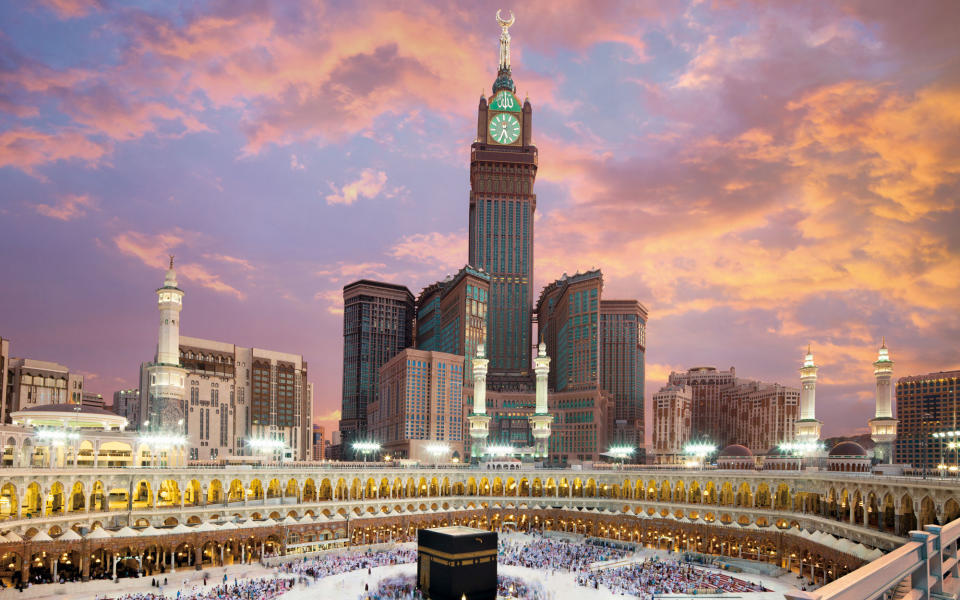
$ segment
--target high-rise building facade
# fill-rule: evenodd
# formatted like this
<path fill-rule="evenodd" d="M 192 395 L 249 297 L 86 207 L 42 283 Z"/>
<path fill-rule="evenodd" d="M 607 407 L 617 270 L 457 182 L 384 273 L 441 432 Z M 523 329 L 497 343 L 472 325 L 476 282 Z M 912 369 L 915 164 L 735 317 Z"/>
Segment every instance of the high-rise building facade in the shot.
<path fill-rule="evenodd" d="M 726 371 L 720 371 L 714 367 L 696 367 L 680 373 L 672 372 L 668 378 L 668 385 L 690 387 L 692 405 L 691 436 L 707 439 L 721 448 L 733 443 L 737 443 L 731 423 L 731 411 L 723 404 L 721 392 L 724 388 L 730 387 L 736 383 L 736 373 L 733 367 Z"/>
<path fill-rule="evenodd" d="M 430 447 L 447 446 L 451 456 L 460 458 L 464 456 L 463 356 L 440 352 L 408 348 L 391 359 L 381 368 L 379 380 L 380 389 L 377 399 L 368 406 L 368 423 L 370 436 L 381 444 L 384 452 L 398 458 L 430 460 Z"/>
<path fill-rule="evenodd" d="M 327 442 L 325 438 L 325 428 L 317 424 L 313 424 L 312 433 L 312 461 L 321 461 L 325 460 L 325 451 Z"/>
<path fill-rule="evenodd" d="M 795 424 L 799 417 L 800 390 L 774 383 L 767 383 L 756 381 L 737 382 L 739 383 L 721 391 L 721 403 L 732 413 L 732 417 L 727 423 L 728 430 L 732 430 L 731 438 L 737 443 L 747 447 L 756 454 L 765 453 L 784 443 L 795 439 Z"/>
<path fill-rule="evenodd" d="M 956 436 L 933 436 L 942 432 L 954 432 L 960 430 L 960 369 L 899 378 L 896 384 L 896 411 L 899 422 L 894 447 L 894 463 L 909 464 L 915 469 L 933 470 L 942 464 L 948 467 L 960 464 L 957 448 L 950 448 L 948 443 L 958 441 Z"/>
<path fill-rule="evenodd" d="M 9 340 L 0 337 L 0 425 L 7 422 L 6 415 L 12 412 L 11 408 L 8 404 L 8 394 L 12 395 L 12 389 L 8 391 L 8 368 L 10 360 L 10 349 Z"/>
<path fill-rule="evenodd" d="M 668 384 L 653 395 L 653 447 L 658 464 L 674 464 L 682 460 L 685 445 L 691 440 L 693 412 L 693 387 L 681 384 Z"/>
<path fill-rule="evenodd" d="M 112 410 L 117 414 L 126 418 L 129 424 L 127 429 L 132 430 L 139 430 L 141 415 L 140 389 L 116 390 L 113 395 L 113 399 Z"/>
<path fill-rule="evenodd" d="M 536 199 L 534 188 L 538 162 L 537 149 L 532 143 L 532 107 L 528 99 L 521 104 L 511 75 L 509 23 L 501 22 L 500 55 L 499 68 L 490 99 L 481 96 L 478 110 L 477 137 L 471 148 L 469 215 L 469 263 L 484 270 L 490 277 L 489 313 L 486 352 L 490 362 L 491 379 L 499 373 L 529 373 L 531 368 L 531 319 L 533 302 L 534 222 Z"/>
<path fill-rule="evenodd" d="M 546 344 L 547 354 L 553 360 L 549 376 L 549 386 L 557 392 L 573 389 L 582 389 L 598 386 L 600 350 L 599 327 L 600 302 L 603 284 L 602 274 L 598 269 L 586 273 L 563 277 L 545 287 L 537 303 L 537 316 L 540 341 Z"/>
<path fill-rule="evenodd" d="M 713 367 L 696 367 L 683 372 L 674 372 L 669 375 L 667 386 L 660 391 L 667 392 L 680 387 L 684 387 L 691 398 L 689 439 L 711 443 L 721 449 L 731 444 L 745 445 L 755 454 L 763 454 L 783 443 L 795 441 L 797 430 L 796 424 L 800 419 L 800 389 L 778 384 L 736 378 L 736 370 L 732 367 L 727 371 L 719 371 Z M 664 446 L 655 440 L 664 430 L 659 424 L 655 434 L 654 448 Z"/>
<path fill-rule="evenodd" d="M 105 409 L 105 402 L 102 394 L 84 391 L 81 397 L 81 402 L 82 406 L 87 406 L 101 409 Z"/>
<path fill-rule="evenodd" d="M 464 384 L 472 384 L 472 360 L 480 343 L 485 343 L 487 334 L 487 321 L 490 281 L 488 274 L 467 265 L 451 278 L 431 285 L 424 289 L 417 300 L 416 313 L 416 349 L 462 355 L 465 360 Z"/>
<path fill-rule="evenodd" d="M 301 355 L 239 346 L 234 344 L 184 336 L 179 336 L 179 361 L 185 375 L 185 403 L 182 430 L 188 441 L 188 459 L 198 461 L 256 455 L 262 451 L 256 441 L 269 440 L 284 444 L 267 450 L 270 459 L 292 458 L 306 461 L 312 454 L 312 388 L 307 381 L 307 364 Z M 141 420 L 149 422 L 152 412 L 147 405 Z"/>
<path fill-rule="evenodd" d="M 56 404 L 82 404 L 84 376 L 69 370 L 66 366 L 53 362 L 14 357 L 6 360 L 6 396 L 3 406 L 3 423 L 10 423 L 10 414 L 17 411 L 41 405 Z"/>
<path fill-rule="evenodd" d="M 610 431 L 611 443 L 629 444 L 638 449 L 636 457 L 639 462 L 643 462 L 642 449 L 645 443 L 645 413 L 644 409 L 645 387 L 645 346 L 647 309 L 636 300 L 600 300 L 600 387 L 611 395 L 613 427 Z"/>
<path fill-rule="evenodd" d="M 360 279 L 343 287 L 344 311 L 344 331 L 342 405 L 339 429 L 345 457 L 350 457 L 350 447 L 354 441 L 368 437 L 367 408 L 377 397 L 379 389 L 379 370 L 384 364 L 403 350 L 413 345 L 413 327 L 415 312 L 414 297 L 405 286 Z"/>

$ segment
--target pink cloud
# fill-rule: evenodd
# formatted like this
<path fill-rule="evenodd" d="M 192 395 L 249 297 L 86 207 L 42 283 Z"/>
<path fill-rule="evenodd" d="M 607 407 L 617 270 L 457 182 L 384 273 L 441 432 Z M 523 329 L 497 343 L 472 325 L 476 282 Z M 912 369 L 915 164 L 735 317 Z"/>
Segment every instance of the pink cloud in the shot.
<path fill-rule="evenodd" d="M 165 270 L 168 264 L 167 256 L 199 235 L 176 228 L 175 232 L 152 235 L 134 231 L 123 232 L 114 236 L 113 241 L 117 249 L 123 254 L 137 258 L 145 265 L 158 271 Z M 247 295 L 235 287 L 223 281 L 219 275 L 210 271 L 208 267 L 196 262 L 180 261 L 176 263 L 177 273 L 189 280 L 214 291 L 231 295 L 240 300 L 244 300 Z"/>
<path fill-rule="evenodd" d="M 88 210 L 95 209 L 97 204 L 89 195 L 77 195 L 69 194 L 60 197 L 55 204 L 38 204 L 34 205 L 35 210 L 40 214 L 45 216 L 63 221 L 68 221 L 85 216 Z"/>
<path fill-rule="evenodd" d="M 102 9 L 102 2 L 99 0 L 40 0 L 40 3 L 53 12 L 62 19 L 70 19 L 83 17 L 91 13 Z"/>
<path fill-rule="evenodd" d="M 56 134 L 50 134 L 31 129 L 12 129 L 0 133 L 0 167 L 8 166 L 17 168 L 33 176 L 43 178 L 36 170 L 44 165 L 61 161 L 79 160 L 90 166 L 97 166 L 111 150 L 111 144 L 93 140 L 78 131 L 70 130 L 62 130 Z"/>
<path fill-rule="evenodd" d="M 350 205 L 354 203 L 360 198 L 372 199 L 378 196 L 384 188 L 387 181 L 387 176 L 385 172 L 367 168 L 362 171 L 358 179 L 347 183 L 338 188 L 334 183 L 329 183 L 332 193 L 325 196 L 326 204 L 331 205 L 337 204 Z"/>
<path fill-rule="evenodd" d="M 460 268 L 465 264 L 467 256 L 467 243 L 466 232 L 462 231 L 447 233 L 440 232 L 420 233 L 405 236 L 389 250 L 390 255 L 396 259 L 414 262 L 418 265 L 421 277 L 424 266 L 431 272 L 443 271 L 451 272 Z"/>

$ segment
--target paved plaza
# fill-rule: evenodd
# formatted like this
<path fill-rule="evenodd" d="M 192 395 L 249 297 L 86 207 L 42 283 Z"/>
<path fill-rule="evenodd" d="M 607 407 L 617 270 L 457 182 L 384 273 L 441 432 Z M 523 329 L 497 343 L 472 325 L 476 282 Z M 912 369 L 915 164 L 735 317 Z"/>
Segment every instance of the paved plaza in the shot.
<path fill-rule="evenodd" d="M 1 595 L 31 600 L 40 599 L 84 600 L 117 598 L 126 594 L 149 593 L 163 593 L 167 598 L 175 599 L 179 590 L 183 595 L 197 588 L 204 589 L 203 576 L 208 575 L 207 590 L 222 582 L 225 573 L 229 582 L 266 578 L 278 576 L 277 569 L 255 564 L 211 568 L 200 571 L 184 570 L 163 575 L 168 583 L 161 589 L 151 586 L 151 577 L 121 579 L 115 583 L 106 579 L 79 583 L 34 585 L 20 594 L 11 589 L 3 591 Z M 377 588 L 381 581 L 391 578 L 416 576 L 416 564 L 409 563 L 362 569 L 326 577 L 309 584 L 300 582 L 290 591 L 281 596 L 286 600 L 310 600 L 321 598 L 363 599 Z M 502 564 L 498 568 L 499 574 L 516 578 L 535 587 L 541 586 L 550 600 L 600 600 L 625 597 L 604 588 L 594 589 L 578 585 L 575 572 L 536 569 Z M 715 595 L 719 597 L 734 597 L 746 600 L 768 600 L 779 599 L 798 582 L 792 572 L 779 578 L 739 573 L 732 576 L 741 580 L 762 585 L 770 592 L 743 592 Z M 627 556 L 626 561 L 637 562 L 654 558 L 661 560 L 676 559 L 678 555 L 659 550 L 642 549 Z M 514 543 L 532 542 L 534 537 L 524 534 L 507 534 L 504 539 Z M 698 596 L 687 594 L 665 594 L 662 598 L 704 598 L 703 593 Z M 293 576 L 281 573 L 280 577 L 288 578 Z M 350 551 L 363 551 L 362 547 Z M 718 572 L 714 569 L 703 569 Z"/>

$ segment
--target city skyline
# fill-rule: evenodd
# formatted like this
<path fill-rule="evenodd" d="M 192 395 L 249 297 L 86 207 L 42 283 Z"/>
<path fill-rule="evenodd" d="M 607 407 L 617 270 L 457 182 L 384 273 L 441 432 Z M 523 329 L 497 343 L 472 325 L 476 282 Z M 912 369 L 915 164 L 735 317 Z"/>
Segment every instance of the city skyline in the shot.
<path fill-rule="evenodd" d="M 468 252 L 463 204 L 470 184 L 463 154 L 475 129 L 472 111 L 481 88 L 488 94 L 496 66 L 490 14 L 482 9 L 457 12 L 416 4 L 399 13 L 376 7 L 294 15 L 232 6 L 177 15 L 168 9 L 109 12 L 94 4 L 62 2 L 21 11 L 2 6 L 7 60 L 0 114 L 0 179 L 9 193 L 0 207 L 4 314 L 2 336 L 11 339 L 11 355 L 60 362 L 85 375 L 85 389 L 105 395 L 136 385 L 138 364 L 157 339 L 149 295 L 168 253 L 176 253 L 183 286 L 191 297 L 183 335 L 295 350 L 309 360 L 322 425 L 335 430 L 340 397 L 342 285 L 367 276 L 418 289 L 461 268 Z M 586 3 L 548 14 L 535 4 L 516 11 L 514 65 L 519 97 L 529 95 L 538 116 L 534 141 L 540 149 L 534 294 L 568 270 L 602 267 L 607 297 L 635 297 L 649 309 L 646 404 L 670 372 L 704 364 L 795 387 L 802 353 L 810 342 L 821 366 L 817 410 L 827 436 L 865 430 L 875 402 L 872 363 L 883 334 L 897 363 L 894 378 L 957 367 L 958 272 L 957 143 L 957 49 L 949 44 L 949 13 L 902 14 L 879 2 L 865 5 L 723 9 L 667 4 L 597 13 Z M 59 43 L 32 41 L 28 32 L 41 25 L 62 32 Z M 589 12 L 595 21 L 584 30 L 575 26 Z M 266 57 L 284 66 L 272 74 Z"/>

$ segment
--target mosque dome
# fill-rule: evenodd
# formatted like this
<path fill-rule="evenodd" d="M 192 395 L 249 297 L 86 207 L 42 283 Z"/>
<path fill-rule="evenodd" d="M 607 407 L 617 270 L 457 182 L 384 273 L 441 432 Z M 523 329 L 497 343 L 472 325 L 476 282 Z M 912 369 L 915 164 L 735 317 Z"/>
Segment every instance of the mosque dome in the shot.
<path fill-rule="evenodd" d="M 851 441 L 843 441 L 834 446 L 829 453 L 829 457 L 850 456 L 867 456 L 866 450 L 858 443 Z"/>
<path fill-rule="evenodd" d="M 752 457 L 753 453 L 745 446 L 738 444 L 732 444 L 723 449 L 719 456 L 720 457 Z"/>

